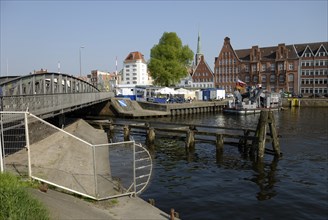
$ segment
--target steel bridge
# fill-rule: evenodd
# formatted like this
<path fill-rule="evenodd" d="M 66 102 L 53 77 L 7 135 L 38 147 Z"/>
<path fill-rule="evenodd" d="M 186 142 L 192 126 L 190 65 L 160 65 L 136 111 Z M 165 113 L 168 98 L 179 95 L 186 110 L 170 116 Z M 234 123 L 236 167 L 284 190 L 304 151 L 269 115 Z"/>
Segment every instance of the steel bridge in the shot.
<path fill-rule="evenodd" d="M 43 73 L 39 74 L 34 74 L 16 77 L 4 77 L 0 78 L 0 111 L 28 111 L 42 118 L 51 117 L 69 112 L 109 100 L 112 97 L 114 97 L 114 93 L 110 92 L 101 92 L 93 85 L 83 80 L 67 74 L 57 73 Z"/>

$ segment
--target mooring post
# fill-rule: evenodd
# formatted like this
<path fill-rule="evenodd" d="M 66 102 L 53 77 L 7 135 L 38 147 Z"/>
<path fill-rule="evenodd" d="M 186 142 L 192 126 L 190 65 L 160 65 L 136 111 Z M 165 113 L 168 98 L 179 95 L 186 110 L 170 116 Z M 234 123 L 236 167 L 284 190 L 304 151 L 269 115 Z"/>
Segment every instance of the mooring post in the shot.
<path fill-rule="evenodd" d="M 108 126 L 108 128 L 107 135 L 109 140 L 113 140 L 114 136 L 114 126 L 111 121 Z"/>
<path fill-rule="evenodd" d="M 276 156 L 280 157 L 280 146 L 278 137 L 276 129 L 275 119 L 272 111 L 270 111 L 269 114 L 269 123 L 270 135 L 272 139 L 272 147 L 275 153 L 275 157 Z"/>
<path fill-rule="evenodd" d="M 223 134 L 216 134 L 216 149 L 217 151 L 215 152 L 219 153 L 223 153 L 224 141 Z"/>
<path fill-rule="evenodd" d="M 155 129 L 150 127 L 149 127 L 147 131 L 146 142 L 146 144 L 148 147 L 152 147 L 154 145 L 155 137 Z"/>
<path fill-rule="evenodd" d="M 187 131 L 186 138 L 186 149 L 189 150 L 190 148 L 194 148 L 195 146 L 194 131 L 190 129 Z"/>
<path fill-rule="evenodd" d="M 124 141 L 130 141 L 130 129 L 128 125 L 124 125 L 123 129 L 124 137 Z"/>
<path fill-rule="evenodd" d="M 258 128 L 259 130 L 255 132 L 258 134 L 258 153 L 257 155 L 258 159 L 262 159 L 264 155 L 265 150 L 266 136 L 266 127 L 268 120 L 268 111 L 261 111 L 259 120 L 259 124 Z"/>

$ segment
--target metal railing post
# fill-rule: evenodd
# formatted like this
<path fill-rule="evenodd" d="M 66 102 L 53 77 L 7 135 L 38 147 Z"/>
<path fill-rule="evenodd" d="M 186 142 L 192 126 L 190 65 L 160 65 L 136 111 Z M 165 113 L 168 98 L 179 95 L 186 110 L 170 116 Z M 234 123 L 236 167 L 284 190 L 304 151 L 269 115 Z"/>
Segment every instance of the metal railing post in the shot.
<path fill-rule="evenodd" d="M 136 195 L 136 157 L 135 146 L 135 142 L 133 142 L 133 173 L 134 189 L 134 195 Z"/>
<path fill-rule="evenodd" d="M 95 189 L 95 197 L 98 199 L 99 198 L 98 193 L 98 187 L 97 178 L 96 167 L 95 148 L 97 148 L 93 145 L 92 144 L 93 156 L 93 169 L 94 173 Z"/>
<path fill-rule="evenodd" d="M 30 113 L 26 112 L 24 114 L 25 129 L 25 133 L 26 145 L 28 157 L 28 175 L 31 179 L 32 174 L 31 165 L 31 156 L 29 140 L 29 133 L 28 124 L 27 115 Z"/>
<path fill-rule="evenodd" d="M 3 135 L 3 115 L 1 112 L 0 115 L 1 121 L 0 119 L 1 127 L 0 142 L 0 172 L 3 173 L 4 171 L 4 162 L 3 158 L 4 152 L 4 148 L 3 144 L 4 146 Z"/>

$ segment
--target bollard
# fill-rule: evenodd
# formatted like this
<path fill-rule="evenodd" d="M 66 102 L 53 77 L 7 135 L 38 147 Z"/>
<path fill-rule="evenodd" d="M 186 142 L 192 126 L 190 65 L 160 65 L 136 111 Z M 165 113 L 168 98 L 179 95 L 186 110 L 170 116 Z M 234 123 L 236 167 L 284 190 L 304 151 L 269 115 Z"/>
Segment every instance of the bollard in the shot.
<path fill-rule="evenodd" d="M 170 214 L 170 220 L 174 220 L 175 218 L 175 217 L 179 218 L 179 213 L 175 212 L 176 211 L 172 208 L 171 207 Z"/>

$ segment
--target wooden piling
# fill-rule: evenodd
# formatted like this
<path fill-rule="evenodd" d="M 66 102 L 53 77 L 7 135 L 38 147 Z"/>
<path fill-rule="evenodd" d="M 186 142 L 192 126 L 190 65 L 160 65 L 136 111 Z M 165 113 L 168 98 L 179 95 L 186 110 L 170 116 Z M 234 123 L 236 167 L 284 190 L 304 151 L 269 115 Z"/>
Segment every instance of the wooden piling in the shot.
<path fill-rule="evenodd" d="M 130 129 L 128 125 L 124 125 L 123 129 L 124 137 L 124 141 L 130 141 Z"/>
<path fill-rule="evenodd" d="M 155 137 L 155 129 L 150 127 L 149 129 L 148 127 L 146 139 L 146 144 L 148 147 L 152 147 L 154 145 Z"/>
<path fill-rule="evenodd" d="M 195 147 L 195 144 L 194 131 L 190 129 L 187 131 L 186 138 L 186 148 L 187 150 L 192 149 Z"/>
<path fill-rule="evenodd" d="M 275 155 L 276 156 L 280 157 L 280 146 L 278 137 L 276 129 L 275 119 L 272 111 L 269 112 L 268 120 L 269 118 L 269 123 L 270 135 L 272 139 L 272 147 L 274 151 Z"/>
<path fill-rule="evenodd" d="M 266 136 L 266 127 L 268 120 L 268 111 L 261 111 L 260 116 L 258 127 L 259 130 L 256 132 L 258 135 L 258 153 L 257 155 L 258 159 L 262 159 L 264 155 L 265 150 Z"/>
<path fill-rule="evenodd" d="M 216 149 L 217 151 L 215 152 L 219 153 L 223 153 L 224 141 L 223 135 L 221 134 L 216 134 Z"/>

